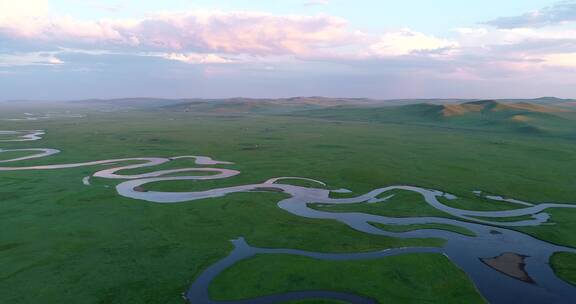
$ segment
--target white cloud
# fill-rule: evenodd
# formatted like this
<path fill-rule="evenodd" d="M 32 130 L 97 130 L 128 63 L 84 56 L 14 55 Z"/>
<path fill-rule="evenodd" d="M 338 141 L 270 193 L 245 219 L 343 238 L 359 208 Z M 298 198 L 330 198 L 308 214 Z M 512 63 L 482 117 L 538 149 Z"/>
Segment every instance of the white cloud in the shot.
<path fill-rule="evenodd" d="M 160 56 L 166 59 L 183 62 L 190 64 L 220 64 L 236 62 L 234 60 L 227 58 L 214 54 L 208 54 L 186 53 L 171 53 Z"/>
<path fill-rule="evenodd" d="M 56 57 L 56 53 L 52 52 L 31 52 L 29 53 L 5 54 L 0 54 L 0 67 L 25 66 L 38 65 L 47 66 L 51 66 L 65 64 L 62 60 Z"/>
<path fill-rule="evenodd" d="M 503 45 L 513 45 L 528 41 L 542 41 L 546 40 L 551 41 L 561 41 L 576 40 L 576 30 L 566 29 L 534 29 L 528 28 L 506 29 L 499 29 L 480 27 L 474 28 L 459 28 L 455 30 L 459 35 L 458 40 L 462 45 L 467 46 Z"/>
<path fill-rule="evenodd" d="M 513 28 L 534 28 L 564 24 L 571 22 L 576 22 L 576 1 L 570 0 L 566 1 L 561 1 L 551 6 L 543 8 L 543 9 L 530 12 L 518 16 L 506 17 L 502 17 L 486 22 L 486 24 L 494 26 L 498 28 L 512 29 Z"/>
<path fill-rule="evenodd" d="M 576 68 L 576 52 L 572 53 L 566 53 L 548 54 L 544 56 L 543 55 L 544 64 L 547 65 L 561 67 L 565 67 Z"/>
<path fill-rule="evenodd" d="M 443 39 L 406 29 L 403 30 L 395 32 L 386 33 L 381 36 L 379 40 L 370 46 L 370 51 L 377 56 L 397 56 L 406 55 L 417 52 L 440 50 L 438 49 L 454 48 L 458 47 L 458 42 Z"/>

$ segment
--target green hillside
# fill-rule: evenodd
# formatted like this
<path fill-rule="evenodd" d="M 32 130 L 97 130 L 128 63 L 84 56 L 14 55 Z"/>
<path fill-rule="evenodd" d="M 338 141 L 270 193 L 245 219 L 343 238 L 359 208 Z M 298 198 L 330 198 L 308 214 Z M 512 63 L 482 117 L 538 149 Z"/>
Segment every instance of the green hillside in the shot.
<path fill-rule="evenodd" d="M 448 128 L 453 128 L 520 133 L 538 135 L 549 135 L 573 137 L 576 130 L 574 122 L 576 118 L 576 112 L 563 108 L 525 102 L 503 102 L 491 100 L 482 100 L 462 103 L 438 104 L 423 103 L 389 107 L 384 106 L 374 107 L 355 107 L 345 106 L 298 112 L 296 115 L 325 119 L 361 121 L 373 123 L 388 123 L 426 125 Z"/>

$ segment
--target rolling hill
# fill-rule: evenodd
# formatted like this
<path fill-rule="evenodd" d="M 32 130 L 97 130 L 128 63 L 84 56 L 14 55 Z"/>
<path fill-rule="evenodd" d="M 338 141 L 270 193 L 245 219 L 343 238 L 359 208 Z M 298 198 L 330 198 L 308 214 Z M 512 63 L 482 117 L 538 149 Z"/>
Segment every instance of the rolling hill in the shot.
<path fill-rule="evenodd" d="M 422 103 L 390 107 L 352 107 L 344 106 L 299 112 L 294 115 L 298 115 L 323 119 L 360 121 L 376 123 L 392 123 L 426 125 L 433 126 L 466 129 L 473 129 L 493 131 L 510 131 L 528 134 L 558 134 L 576 136 L 576 112 L 565 108 L 521 101 L 507 102 L 492 100 L 480 100 L 467 102 L 443 104 Z"/>

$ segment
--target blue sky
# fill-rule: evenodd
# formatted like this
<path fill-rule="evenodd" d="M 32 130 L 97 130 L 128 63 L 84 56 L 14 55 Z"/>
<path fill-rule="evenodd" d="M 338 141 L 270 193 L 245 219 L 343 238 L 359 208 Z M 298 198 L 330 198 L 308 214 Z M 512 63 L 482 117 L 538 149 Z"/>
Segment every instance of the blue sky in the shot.
<path fill-rule="evenodd" d="M 312 95 L 387 98 L 460 97 L 476 98 L 557 96 L 576 97 L 576 1 L 514 0 L 461 1 L 291 0 L 258 1 L 254 0 L 209 1 L 205 0 L 139 1 L 131 0 L 0 0 L 0 99 L 55 99 L 106 98 L 138 96 L 177 97 L 230 97 L 234 96 L 273 97 Z"/>
<path fill-rule="evenodd" d="M 280 15 L 289 14 L 305 15 L 314 14 L 324 14 L 343 17 L 358 27 L 370 31 L 377 31 L 405 27 L 409 27 L 415 30 L 428 32 L 432 34 L 451 35 L 450 30 L 457 27 L 468 26 L 484 21 L 503 16 L 516 15 L 546 7 L 556 2 L 548 0 L 483 0 L 458 1 L 454 0 L 414 0 L 392 1 L 364 0 L 331 0 L 327 4 L 307 5 L 305 0 L 231 0 L 224 1 L 204 0 L 180 0 L 164 1 L 144 0 L 140 1 L 134 0 L 106 0 L 96 1 L 68 0 L 54 0 L 49 3 L 52 11 L 89 20 L 95 20 L 114 17 L 118 18 L 137 17 L 161 11 L 213 10 L 236 11 L 262 11 Z"/>

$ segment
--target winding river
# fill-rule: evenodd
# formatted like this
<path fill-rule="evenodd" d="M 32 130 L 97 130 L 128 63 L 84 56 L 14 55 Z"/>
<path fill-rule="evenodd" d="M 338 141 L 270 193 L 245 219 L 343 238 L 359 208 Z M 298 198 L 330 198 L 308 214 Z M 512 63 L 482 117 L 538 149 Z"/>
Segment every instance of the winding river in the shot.
<path fill-rule="evenodd" d="M 376 303 L 371 299 L 360 295 L 329 291 L 306 291 L 269 295 L 258 298 L 224 302 L 211 300 L 207 291 L 211 282 L 224 270 L 243 260 L 258 254 L 291 254 L 326 260 L 344 260 L 375 259 L 393 255 L 416 253 L 428 253 L 443 254 L 468 274 L 482 295 L 491 303 L 570 303 L 576 299 L 576 287 L 558 278 L 549 265 L 550 256 L 557 252 L 576 252 L 573 248 L 555 245 L 504 227 L 536 226 L 547 222 L 549 217 L 545 210 L 551 208 L 576 208 L 576 205 L 548 203 L 534 204 L 509 198 L 487 196 L 486 198 L 512 204 L 519 208 L 505 211 L 471 211 L 451 207 L 441 203 L 440 198 L 453 199 L 454 195 L 437 190 L 405 185 L 397 185 L 380 188 L 352 198 L 330 198 L 330 192 L 343 193 L 345 189 L 332 190 L 283 184 L 282 181 L 302 178 L 294 177 L 277 177 L 260 183 L 192 192 L 170 192 L 142 191 L 147 184 L 157 182 L 222 179 L 237 175 L 239 171 L 210 166 L 232 164 L 203 156 L 192 155 L 167 158 L 153 157 L 124 158 L 77 163 L 28 166 L 14 166 L 0 167 L 0 171 L 45 170 L 71 168 L 107 164 L 116 166 L 98 171 L 82 180 L 87 186 L 91 177 L 124 180 L 116 186 L 117 194 L 133 199 L 163 204 L 188 202 L 209 198 L 220 197 L 239 192 L 270 191 L 287 193 L 289 197 L 278 202 L 278 207 L 294 215 L 308 218 L 336 220 L 364 233 L 402 238 L 440 238 L 446 240 L 442 248 L 396 248 L 376 252 L 331 254 L 288 249 L 254 248 L 243 237 L 233 241 L 234 249 L 228 256 L 204 270 L 186 293 L 186 298 L 193 303 L 276 303 L 288 300 L 327 298 L 353 303 Z M 309 207 L 310 202 L 330 205 L 360 203 L 387 203 L 381 196 L 390 194 L 395 190 L 404 190 L 420 194 L 425 202 L 431 206 L 457 218 L 425 217 L 396 218 L 355 212 L 329 212 L 316 210 Z M 434 224 L 446 224 L 470 230 L 475 237 L 441 229 L 419 229 L 403 232 L 391 232 L 377 228 L 374 224 L 395 225 Z M 192 158 L 199 167 L 155 171 L 143 174 L 129 175 L 119 174 L 121 170 L 151 167 L 182 158 Z M 485 261 L 509 254 L 523 259 L 518 268 L 528 279 L 521 279 Z M 31 149 L 0 149 L 0 153 L 9 152 L 30 152 L 29 155 L 0 161 L 3 165 L 53 155 L 59 153 L 57 149 L 35 148 Z M 40 130 L 0 131 L 0 142 L 32 141 L 40 139 L 44 132 Z M 505 218 L 518 216 L 530 217 L 519 221 L 492 221 L 475 217 Z M 167 176 L 173 173 L 211 172 L 212 175 Z M 137 163 L 121 166 L 114 165 L 123 162 Z M 324 186 L 323 182 L 306 179 Z"/>

